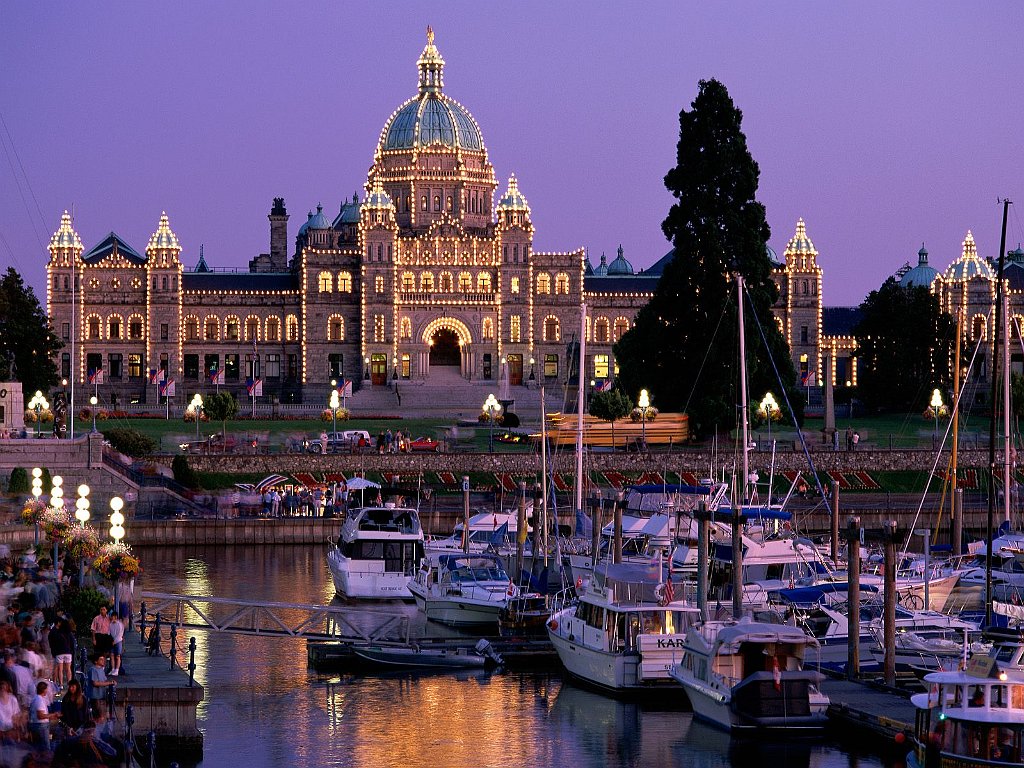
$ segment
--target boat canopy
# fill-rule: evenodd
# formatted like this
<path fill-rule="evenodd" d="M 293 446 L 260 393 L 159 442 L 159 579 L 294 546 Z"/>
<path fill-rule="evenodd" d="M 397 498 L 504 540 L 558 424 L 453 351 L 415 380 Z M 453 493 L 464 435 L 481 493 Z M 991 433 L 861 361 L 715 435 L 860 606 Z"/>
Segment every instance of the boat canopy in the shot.
<path fill-rule="evenodd" d="M 810 586 L 779 590 L 778 595 L 784 601 L 794 605 L 813 605 L 821 602 L 826 596 L 839 594 L 846 595 L 848 591 L 848 584 L 844 582 L 836 582 Z M 877 593 L 879 590 L 877 586 L 865 584 L 860 584 L 860 592 Z"/>

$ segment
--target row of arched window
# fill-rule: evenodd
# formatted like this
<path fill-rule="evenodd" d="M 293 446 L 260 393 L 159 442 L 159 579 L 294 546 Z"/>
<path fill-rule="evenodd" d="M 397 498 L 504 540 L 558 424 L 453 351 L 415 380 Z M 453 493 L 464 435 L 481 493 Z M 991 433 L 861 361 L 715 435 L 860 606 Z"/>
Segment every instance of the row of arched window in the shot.
<path fill-rule="evenodd" d="M 318 290 L 322 293 L 332 293 L 335 289 L 340 293 L 351 293 L 353 289 L 353 281 L 352 274 L 348 271 L 342 271 L 338 273 L 336 282 L 333 274 L 328 271 L 321 271 L 318 276 Z"/>
<path fill-rule="evenodd" d="M 209 315 L 201 319 L 195 315 L 187 315 L 182 320 L 182 336 L 184 341 L 257 341 L 278 342 L 283 340 L 291 342 L 299 342 L 299 321 L 296 315 L 288 314 L 282 322 L 278 316 L 270 316 L 263 319 L 254 315 L 248 316 L 243 323 L 238 316 L 228 315 L 223 322 L 217 316 Z"/>

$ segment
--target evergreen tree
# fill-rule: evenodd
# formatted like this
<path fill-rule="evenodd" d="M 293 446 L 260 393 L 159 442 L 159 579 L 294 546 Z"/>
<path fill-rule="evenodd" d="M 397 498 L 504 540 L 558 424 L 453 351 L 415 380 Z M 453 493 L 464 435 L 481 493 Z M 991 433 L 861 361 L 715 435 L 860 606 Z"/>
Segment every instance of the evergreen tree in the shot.
<path fill-rule="evenodd" d="M 58 382 L 58 372 L 53 356 L 64 346 L 50 329 L 48 320 L 32 289 L 24 284 L 21 275 L 10 266 L 0 280 L 0 381 L 15 380 L 22 382 L 26 402 L 37 389 L 46 393 Z"/>
<path fill-rule="evenodd" d="M 902 287 L 894 277 L 889 277 L 879 289 L 871 292 L 860 306 L 861 317 L 854 331 L 858 347 L 854 355 L 858 361 L 858 393 L 868 408 L 907 411 L 922 411 L 929 403 L 932 390 L 936 387 L 943 388 L 950 383 L 954 336 L 954 322 L 950 315 L 942 311 L 938 299 L 924 286 Z"/>
<path fill-rule="evenodd" d="M 665 177 L 665 184 L 676 200 L 662 226 L 674 247 L 674 256 L 665 269 L 651 301 L 638 313 L 635 325 L 614 347 L 620 370 L 619 379 L 628 394 L 634 398 L 641 388 L 647 388 L 663 411 L 687 410 L 692 432 L 698 436 L 735 426 L 738 397 L 738 329 L 734 273 L 742 273 L 750 299 L 745 306 L 749 392 L 779 391 L 767 352 L 774 360 L 798 418 L 802 418 L 802 406 L 789 349 L 770 312 L 779 292 L 770 275 L 771 267 L 766 245 L 770 232 L 763 207 L 755 198 L 760 170 L 749 153 L 741 126 L 742 115 L 720 81 L 702 81 L 691 109 L 681 111 L 677 164 Z M 756 325 L 758 321 L 768 341 L 768 352 Z"/>

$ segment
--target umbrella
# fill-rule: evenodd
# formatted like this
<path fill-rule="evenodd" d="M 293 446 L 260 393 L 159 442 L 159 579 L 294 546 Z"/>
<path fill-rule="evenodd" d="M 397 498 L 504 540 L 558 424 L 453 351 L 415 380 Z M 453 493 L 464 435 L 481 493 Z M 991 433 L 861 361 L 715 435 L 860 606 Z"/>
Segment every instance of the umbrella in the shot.
<path fill-rule="evenodd" d="M 382 487 L 378 484 L 361 477 L 355 477 L 347 482 L 347 488 L 350 490 L 360 490 L 372 488 L 378 489 Z"/>

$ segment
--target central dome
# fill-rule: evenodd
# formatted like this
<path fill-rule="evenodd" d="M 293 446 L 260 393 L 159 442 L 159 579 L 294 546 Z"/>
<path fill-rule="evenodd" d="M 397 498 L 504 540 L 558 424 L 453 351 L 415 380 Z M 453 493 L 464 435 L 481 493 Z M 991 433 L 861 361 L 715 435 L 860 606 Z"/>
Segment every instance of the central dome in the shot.
<path fill-rule="evenodd" d="M 443 93 L 443 74 L 444 62 L 433 42 L 433 33 L 428 29 L 428 41 L 417 63 L 419 74 L 419 93 L 399 107 L 386 124 L 381 134 L 379 151 L 409 150 L 437 146 L 463 150 L 484 151 L 484 145 L 479 127 L 466 108 Z"/>

